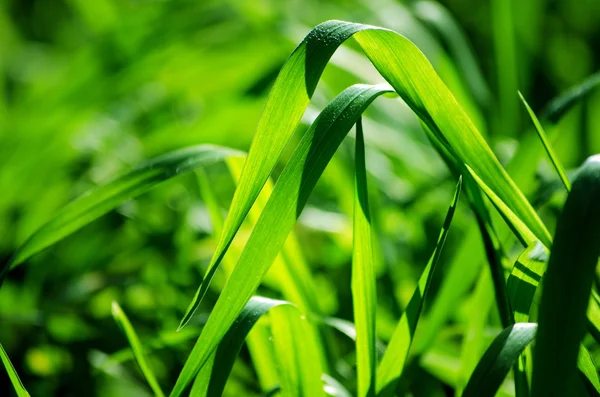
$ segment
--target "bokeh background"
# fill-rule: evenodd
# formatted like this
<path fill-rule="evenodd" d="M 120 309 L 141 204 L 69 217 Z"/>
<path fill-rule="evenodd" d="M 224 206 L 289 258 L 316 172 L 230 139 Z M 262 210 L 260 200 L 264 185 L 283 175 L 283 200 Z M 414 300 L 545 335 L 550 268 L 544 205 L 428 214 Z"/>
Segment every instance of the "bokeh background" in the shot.
<path fill-rule="evenodd" d="M 418 45 L 482 131 L 504 164 L 532 126 L 516 94 L 519 89 L 540 116 L 553 97 L 598 71 L 600 64 L 600 3 L 596 0 L 447 0 L 440 2 L 377 0 L 199 0 L 1 0 L 0 5 L 0 261 L 7 261 L 20 243 L 69 201 L 95 186 L 111 180 L 147 158 L 190 145 L 212 143 L 247 150 L 272 83 L 286 58 L 312 26 L 332 18 L 383 26 L 398 31 Z M 128 346 L 110 314 L 112 300 L 120 301 L 144 341 L 157 340 L 170 345 L 153 350 L 150 362 L 167 390 L 173 383 L 224 280 L 218 279 L 187 334 L 174 332 L 201 278 L 216 242 L 196 178 L 191 174 L 180 176 L 127 203 L 14 269 L 0 290 L 0 339 L 32 396 L 144 396 L 150 394 L 134 362 L 125 358 L 120 365 L 102 365 L 108 356 Z M 369 109 L 365 123 L 369 175 L 379 236 L 379 337 L 388 339 L 435 242 L 455 182 L 428 143 L 416 119 L 399 100 L 383 99 Z M 350 287 L 352 171 L 351 143 L 343 146 L 316 189 L 296 230 L 318 287 L 323 313 L 352 320 Z M 587 156 L 600 150 L 600 93 L 591 93 L 551 130 L 558 156 L 568 169 L 577 167 Z M 351 42 L 336 53 L 303 120 L 303 129 L 325 104 L 349 84 L 383 81 Z M 455 301 L 443 334 L 455 349 L 449 357 L 427 356 L 413 371 L 414 385 L 407 386 L 414 395 L 445 395 L 451 382 L 438 362 L 453 358 L 459 363 L 469 294 Z M 226 390 L 226 395 L 261 395 L 245 349 Z M 460 249 L 473 219 L 466 206 L 462 206 L 441 263 L 450 263 Z M 353 391 L 353 344 L 341 337 L 335 376 Z M 236 187 L 224 166 L 215 166 L 207 170 L 224 211 Z M 549 163 L 541 161 L 536 172 L 541 185 L 553 176 Z M 4 373 L 0 377 L 0 396 L 14 393 Z M 275 284 L 260 289 L 263 295 L 281 296 Z M 542 209 L 550 215 L 560 203 L 560 196 Z M 443 268 L 431 296 L 443 288 Z M 522 186 L 531 198 L 539 185 Z M 426 314 L 437 303 L 429 299 Z"/>

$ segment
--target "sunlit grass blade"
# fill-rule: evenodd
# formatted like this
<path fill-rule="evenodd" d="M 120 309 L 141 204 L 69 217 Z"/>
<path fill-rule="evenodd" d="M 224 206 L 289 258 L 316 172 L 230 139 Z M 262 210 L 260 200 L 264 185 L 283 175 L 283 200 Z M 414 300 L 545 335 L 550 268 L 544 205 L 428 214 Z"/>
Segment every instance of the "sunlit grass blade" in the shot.
<path fill-rule="evenodd" d="M 0 358 L 7 372 L 13 387 L 18 397 L 30 397 L 30 395 L 25 388 L 22 383 L 7 354 L 2 345 L 0 343 Z"/>
<path fill-rule="evenodd" d="M 555 123 L 580 100 L 585 97 L 595 88 L 600 84 L 600 72 L 597 72 L 585 79 L 582 83 L 570 88 L 559 96 L 550 102 L 542 113 L 542 118 L 546 119 L 552 123 Z"/>
<path fill-rule="evenodd" d="M 588 159 L 577 176 L 558 220 L 555 237 L 544 281 L 539 313 L 539 329 L 534 352 L 532 386 L 532 396 L 567 395 L 574 389 L 577 357 L 580 341 L 584 334 L 586 322 L 586 313 L 596 266 L 600 252 L 600 205 L 600 156 L 596 155 Z"/>
<path fill-rule="evenodd" d="M 282 305 L 290 305 L 289 302 L 256 296 L 251 298 L 228 331 L 209 360 L 202 368 L 197 376 L 191 391 L 190 396 L 196 397 L 213 396 L 218 396 L 222 395 L 225 385 L 241 349 L 247 336 L 258 320 L 272 308 Z"/>
<path fill-rule="evenodd" d="M 269 95 L 255 135 L 226 219 L 223 231 L 202 283 L 187 310 L 181 322 L 180 327 L 185 325 L 201 301 L 223 256 L 276 164 L 282 151 L 299 123 L 327 63 L 339 45 L 359 30 L 369 28 L 362 25 L 345 23 L 337 21 L 328 21 L 312 30 L 290 56 L 282 68 Z"/>
<path fill-rule="evenodd" d="M 439 32 L 448 48 L 451 55 L 467 84 L 477 101 L 479 105 L 485 108 L 490 105 L 491 95 L 488 86 L 478 65 L 473 51 L 470 46 L 466 35 L 448 9 L 435 1 L 419 1 L 414 4 L 414 11 L 416 16 L 427 24 L 433 27 Z"/>
<path fill-rule="evenodd" d="M 159 183 L 185 172 L 220 161 L 229 156 L 240 156 L 242 152 L 227 148 L 211 145 L 200 145 L 179 150 L 156 157 L 140 165 L 130 172 L 107 184 L 96 188 L 86 193 L 66 206 L 47 223 L 37 230 L 14 254 L 9 263 L 5 263 L 0 273 L 0 284 L 11 268 L 21 263 L 36 253 L 53 244 L 115 208 L 124 202 L 145 192 Z"/>
<path fill-rule="evenodd" d="M 419 280 L 416 289 L 398 323 L 386 350 L 377 369 L 377 390 L 378 396 L 386 396 L 393 395 L 396 384 L 403 371 L 413 339 L 426 294 L 432 279 L 455 212 L 462 185 L 462 179 L 459 179 L 454 196 L 448 210 L 433 253 Z"/>
<path fill-rule="evenodd" d="M 313 29 L 286 62 L 272 90 L 240 179 L 239 189 L 235 194 L 220 242 L 209 265 L 206 276 L 189 306 L 180 326 L 184 326 L 199 304 L 218 265 L 243 220 L 267 178 L 306 107 L 326 63 L 337 47 L 350 37 L 354 37 L 372 63 L 408 105 L 437 136 L 439 140 L 446 143 L 456 158 L 473 169 L 481 179 L 531 231 L 543 244 L 550 245 L 550 235 L 534 210 L 503 168 L 479 132 L 436 73 L 429 62 L 413 43 L 397 33 L 381 28 L 338 21 L 328 21 Z"/>
<path fill-rule="evenodd" d="M 546 265 L 548 253 L 544 246 L 538 240 L 529 246 L 520 254 L 515 263 L 507 282 L 507 290 L 516 322 L 526 322 L 529 320 L 531 304 L 532 304 L 537 287 L 546 269 Z"/>
<path fill-rule="evenodd" d="M 368 195 L 365 156 L 364 140 L 361 119 L 359 118 L 356 128 L 355 163 L 355 196 L 352 266 L 352 291 L 354 318 L 357 333 L 356 342 L 358 389 L 358 396 L 375 396 L 375 372 L 377 360 L 375 345 L 377 293 L 373 259 L 372 236 Z"/>
<path fill-rule="evenodd" d="M 318 347 L 310 336 L 307 319 L 297 308 L 288 306 L 278 308 L 269 314 L 277 360 L 279 365 L 281 397 L 325 397 L 322 378 L 322 371 L 319 358 Z"/>
<path fill-rule="evenodd" d="M 589 351 L 581 344 L 580 347 L 577 362 L 577 366 L 582 375 L 581 378 L 590 395 L 596 396 L 600 395 L 600 380 L 596 366 L 592 357 Z"/>
<path fill-rule="evenodd" d="M 235 269 L 224 288 L 211 314 L 172 391 L 170 396 L 180 396 L 212 352 L 258 286 L 284 244 L 319 177 L 347 133 L 367 106 L 378 96 L 392 91 L 388 85 L 369 86 L 357 85 L 347 89 L 335 98 L 322 112 L 303 137 L 279 178 L 271 195 L 239 259 Z"/>
<path fill-rule="evenodd" d="M 513 365 L 521 353 L 525 348 L 534 338 L 536 333 L 537 327 L 536 323 L 517 323 L 505 329 L 496 337 L 481 359 L 464 390 L 463 397 L 471 397 L 494 396 Z"/>
<path fill-rule="evenodd" d="M 115 321 L 123 331 L 130 345 L 137 363 L 141 371 L 156 397 L 157 396 L 162 397 L 164 394 L 161 389 L 152 370 L 146 360 L 142 345 L 134 329 L 129 320 L 117 302 L 113 300 L 112 307 L 112 315 Z"/>
<path fill-rule="evenodd" d="M 540 139 L 549 158 L 567 191 L 568 192 L 571 188 L 571 184 L 563 167 L 551 146 L 547 138 L 543 128 L 541 124 L 533 111 L 521 93 L 519 92 L 519 96 L 525 107 L 533 123 L 539 138 Z"/>

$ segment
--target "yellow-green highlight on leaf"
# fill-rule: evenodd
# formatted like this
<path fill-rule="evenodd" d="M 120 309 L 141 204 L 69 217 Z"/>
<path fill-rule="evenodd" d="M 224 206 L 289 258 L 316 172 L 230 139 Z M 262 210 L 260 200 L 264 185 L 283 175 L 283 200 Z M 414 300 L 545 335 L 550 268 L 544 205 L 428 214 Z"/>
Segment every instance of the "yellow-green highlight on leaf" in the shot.
<path fill-rule="evenodd" d="M 354 37 L 370 61 L 400 96 L 425 124 L 436 134 L 438 139 L 446 144 L 456 158 L 475 172 L 481 180 L 506 206 L 497 206 L 500 210 L 507 208 L 517 215 L 538 239 L 549 247 L 551 241 L 550 234 L 534 210 L 503 168 L 479 132 L 436 73 L 430 63 L 414 44 L 404 37 L 392 31 L 376 27 L 339 21 L 327 21 L 314 28 L 286 61 L 272 89 L 254 139 L 227 218 L 222 236 L 208 268 L 206 276 L 190 304 L 180 325 L 184 326 L 200 303 L 219 263 L 265 182 L 304 112 L 325 65 L 338 46 L 350 37 Z"/>
<path fill-rule="evenodd" d="M 199 370 L 205 363 L 258 286 L 284 244 L 317 181 L 341 142 L 369 104 L 379 96 L 393 91 L 386 83 L 377 86 L 355 85 L 345 90 L 332 101 L 321 113 L 302 138 L 288 163 L 282 172 L 269 199 L 240 256 L 235 269 L 224 288 L 196 344 L 184 366 L 172 391 L 171 396 L 179 396 L 184 392 Z"/>
<path fill-rule="evenodd" d="M 294 306 L 282 306 L 269 313 L 276 356 L 280 377 L 281 397 L 325 397 L 318 348 L 311 337 L 308 319 Z"/>
<path fill-rule="evenodd" d="M 30 397 L 30 395 L 25 388 L 22 383 L 7 354 L 2 345 L 0 343 L 0 358 L 7 372 L 13 387 L 18 397 Z"/>
<path fill-rule="evenodd" d="M 542 126 L 537 117 L 521 93 L 522 92 L 518 92 L 519 96 L 525 107 L 534 125 L 539 138 L 541 141 L 547 154 L 566 190 L 569 192 L 571 188 L 571 184 L 564 169 L 557 156 L 554 152 L 548 139 L 544 131 Z"/>
<path fill-rule="evenodd" d="M 146 360 L 142 345 L 134 329 L 129 320 L 117 302 L 113 300 L 112 307 L 112 315 L 115 321 L 123 331 L 131 347 L 134 356 L 139 366 L 142 373 L 147 381 L 155 396 L 162 397 L 164 394 L 161 389 L 152 370 Z"/>
<path fill-rule="evenodd" d="M 356 343 L 358 390 L 358 396 L 375 396 L 377 355 L 375 346 L 376 336 L 376 314 L 377 298 L 372 239 L 373 235 L 371 228 L 366 169 L 364 139 L 361 118 L 356 123 L 354 213 L 352 264 L 352 292 L 354 319 L 356 327 Z"/>
<path fill-rule="evenodd" d="M 433 253 L 418 282 L 417 287 L 397 325 L 387 348 L 377 369 L 377 396 L 389 396 L 393 395 L 397 381 L 402 373 L 406 362 L 423 305 L 424 300 L 431 282 L 456 209 L 462 185 L 462 177 L 457 184 L 453 199 L 447 213 Z"/>

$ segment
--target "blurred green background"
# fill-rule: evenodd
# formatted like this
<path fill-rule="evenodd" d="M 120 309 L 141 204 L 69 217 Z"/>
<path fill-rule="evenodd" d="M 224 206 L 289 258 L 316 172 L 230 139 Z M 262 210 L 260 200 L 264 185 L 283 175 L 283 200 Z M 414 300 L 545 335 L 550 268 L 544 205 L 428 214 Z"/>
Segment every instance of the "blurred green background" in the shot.
<path fill-rule="evenodd" d="M 600 69 L 600 3 L 596 0 L 448 0 L 440 2 L 377 0 L 251 0 L 1 0 L 0 5 L 0 261 L 7 261 L 19 244 L 68 202 L 96 185 L 107 182 L 147 158 L 189 145 L 211 143 L 247 150 L 272 83 L 285 59 L 312 27 L 331 18 L 383 26 L 401 32 L 421 48 L 505 164 L 531 124 L 516 94 L 519 89 L 539 116 L 553 97 Z M 224 280 L 218 280 L 187 334 L 174 332 L 200 280 L 216 243 L 195 176 L 182 175 L 127 203 L 13 270 L 0 291 L 0 339 L 32 396 L 143 396 L 149 393 L 133 361 L 109 367 L 101 365 L 107 356 L 128 345 L 109 313 L 112 300 L 119 300 L 145 342 L 160 337 L 173 343 L 149 356 L 162 385 L 172 385 Z M 379 238 L 379 337 L 387 340 L 434 245 L 454 184 L 441 161 L 429 146 L 417 120 L 399 100 L 380 100 L 368 111 L 365 123 L 368 164 Z M 343 146 L 316 189 L 296 229 L 319 290 L 323 313 L 352 320 L 350 284 L 352 185 L 351 146 Z M 600 94 L 594 92 L 567 114 L 553 131 L 555 149 L 566 168 L 575 168 L 589 155 L 600 151 Z M 338 51 L 327 68 L 304 121 L 306 126 L 323 106 L 349 84 L 383 81 L 351 43 Z M 414 371 L 413 395 L 444 395 L 449 381 L 436 372 L 433 358 Z M 257 396 L 260 391 L 245 349 L 225 393 Z M 474 222 L 465 204 L 455 222 L 441 263 L 447 263 L 465 242 L 466 229 Z M 236 187 L 224 166 L 215 166 L 207 170 L 224 211 Z M 339 337 L 339 362 L 333 374 L 352 391 L 353 344 Z M 459 350 L 468 299 L 455 303 L 446 331 Z M 538 177 L 542 182 L 554 175 L 547 161 L 539 163 Z M 6 375 L 0 375 L 0 396 L 14 393 Z M 279 297 L 277 286 L 266 286 L 259 293 Z M 524 186 L 525 193 L 533 194 L 536 186 Z M 551 203 L 544 210 L 550 215 L 555 209 Z M 438 276 L 434 292 L 442 287 Z"/>

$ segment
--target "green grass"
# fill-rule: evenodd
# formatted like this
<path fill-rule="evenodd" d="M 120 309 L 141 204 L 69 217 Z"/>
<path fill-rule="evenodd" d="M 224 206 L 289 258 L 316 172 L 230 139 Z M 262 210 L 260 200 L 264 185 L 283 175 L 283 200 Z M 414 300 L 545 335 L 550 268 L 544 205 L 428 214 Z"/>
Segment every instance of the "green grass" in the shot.
<path fill-rule="evenodd" d="M 533 126 L 519 132 L 517 51 L 512 10 L 501 1 L 494 1 L 493 36 L 498 63 L 499 101 L 496 105 L 463 32 L 447 11 L 437 3 L 420 2 L 404 10 L 442 36 L 449 53 L 442 52 L 440 63 L 432 62 L 426 40 L 422 50 L 404 35 L 386 28 L 334 20 L 321 23 L 309 32 L 277 71 L 247 153 L 227 146 L 204 143 L 161 153 L 94 187 L 33 226 L 0 270 L 0 282 L 10 298 L 20 282 L 43 299 L 45 279 L 56 281 L 56 304 L 77 299 L 96 309 L 93 315 L 75 313 L 70 317 L 50 307 L 40 322 L 49 332 L 19 360 L 33 395 L 47 391 L 34 377 L 51 377 L 70 365 L 63 351 L 48 345 L 107 339 L 85 353 L 98 383 L 109 385 L 101 394 L 192 396 L 246 395 L 387 397 L 396 395 L 443 396 L 449 390 L 463 396 L 600 396 L 600 382 L 595 362 L 600 352 L 600 303 L 596 271 L 600 249 L 600 163 L 595 155 L 579 166 L 560 161 L 565 152 L 556 142 L 553 126 L 579 102 L 587 100 L 598 81 L 596 74 L 551 101 L 541 121 L 519 92 Z M 521 136 L 524 143 L 508 157 L 495 150 L 501 124 L 509 127 L 506 137 Z M 17 396 L 29 396 L 1 344 L 2 362 Z M 104 324 L 102 310 L 110 310 L 117 326 Z M 490 135 L 480 125 L 483 116 L 494 126 Z M 95 227 L 110 231 L 95 241 Z M 123 249 L 115 259 L 100 252 Z M 23 280 L 11 277 L 19 271 L 28 275 Z M 533 180 L 540 164 L 541 184 Z M 199 213 L 186 210 L 196 204 Z M 236 102 L 234 114 L 244 105 Z M 153 206 L 162 201 L 168 209 Z"/>

